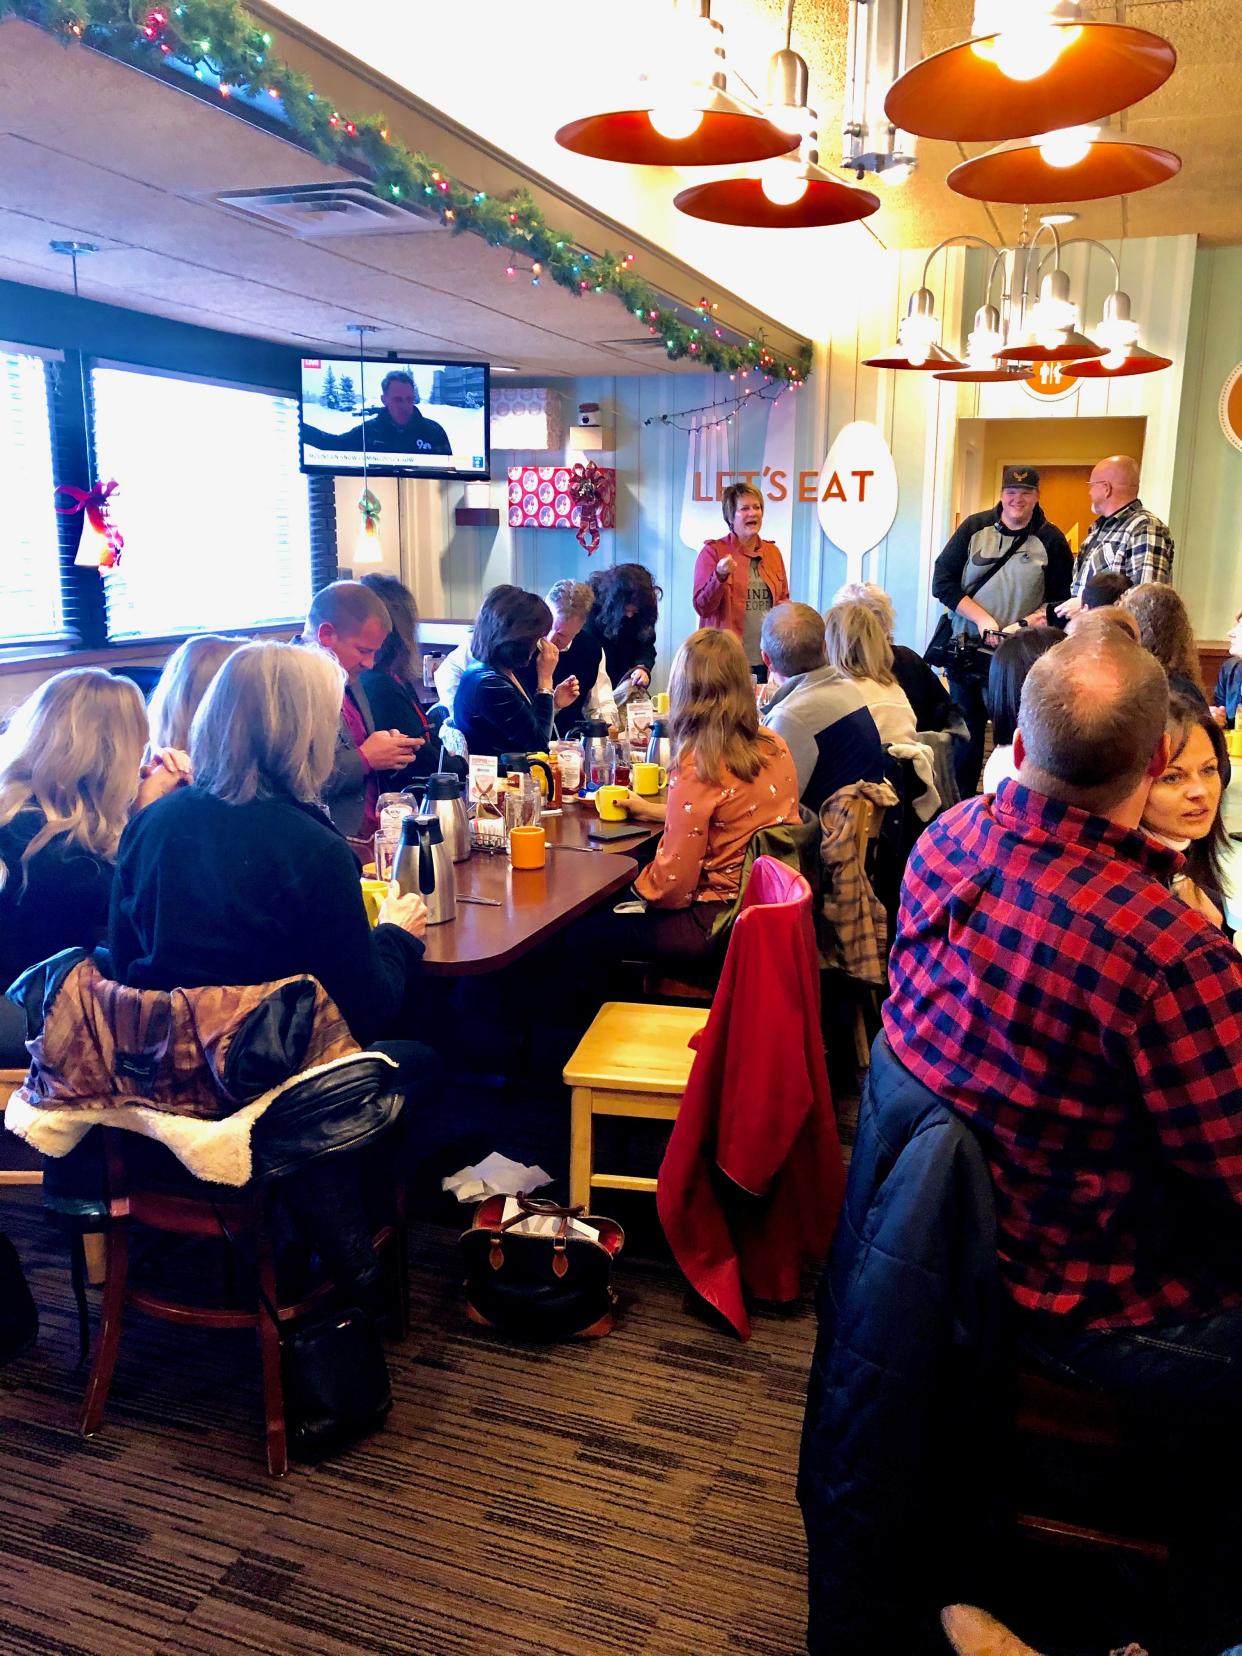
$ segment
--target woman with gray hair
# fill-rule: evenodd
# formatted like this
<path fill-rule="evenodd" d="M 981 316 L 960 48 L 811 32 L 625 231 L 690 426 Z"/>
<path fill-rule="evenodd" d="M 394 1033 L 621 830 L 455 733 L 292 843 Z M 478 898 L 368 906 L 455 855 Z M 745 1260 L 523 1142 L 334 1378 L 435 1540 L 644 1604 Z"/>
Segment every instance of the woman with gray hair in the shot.
<path fill-rule="evenodd" d="M 240 647 L 217 673 L 192 723 L 189 746 L 194 780 L 135 819 L 120 840 L 107 937 L 117 978 L 131 987 L 158 989 L 258 984 L 306 973 L 317 979 L 341 1011 L 354 1037 L 363 1045 L 399 1032 L 410 979 L 422 955 L 427 910 L 419 896 L 386 897 L 376 929 L 368 924 L 354 855 L 318 803 L 335 757 L 344 675 L 333 657 L 315 648 L 260 641 Z"/>
<path fill-rule="evenodd" d="M 584 627 L 594 604 L 594 592 L 590 584 L 568 578 L 558 581 L 548 590 L 545 599 L 554 617 L 549 639 L 561 652 L 554 671 L 555 699 L 555 733 L 564 737 L 585 719 L 603 719 L 613 729 L 620 723 L 613 690 L 607 675 L 603 643 Z M 526 687 L 530 692 L 534 681 L 531 673 Z"/>

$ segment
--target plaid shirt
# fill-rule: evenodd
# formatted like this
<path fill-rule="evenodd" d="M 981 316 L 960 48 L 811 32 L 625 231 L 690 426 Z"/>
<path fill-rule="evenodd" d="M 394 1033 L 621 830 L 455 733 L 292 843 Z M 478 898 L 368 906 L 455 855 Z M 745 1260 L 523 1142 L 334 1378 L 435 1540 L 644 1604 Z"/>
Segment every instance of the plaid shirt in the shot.
<path fill-rule="evenodd" d="M 1136 499 L 1108 516 L 1097 518 L 1080 548 L 1074 570 L 1072 595 L 1079 595 L 1088 576 L 1107 570 L 1123 573 L 1134 586 L 1145 582 L 1170 583 L 1175 543 L 1166 525 Z"/>
<path fill-rule="evenodd" d="M 951 809 L 924 832 L 907 866 L 883 1022 L 900 1062 L 972 1126 L 988 1160 L 996 1190 L 1000 1271 L 1019 1307 L 1067 1316 L 1096 1329 L 1191 1319 L 1242 1299 L 1242 1169 L 1242 962 L 1221 933 L 1169 892 L 1166 883 L 1182 859 L 1135 833 L 1005 781 L 994 798 L 979 797 Z"/>

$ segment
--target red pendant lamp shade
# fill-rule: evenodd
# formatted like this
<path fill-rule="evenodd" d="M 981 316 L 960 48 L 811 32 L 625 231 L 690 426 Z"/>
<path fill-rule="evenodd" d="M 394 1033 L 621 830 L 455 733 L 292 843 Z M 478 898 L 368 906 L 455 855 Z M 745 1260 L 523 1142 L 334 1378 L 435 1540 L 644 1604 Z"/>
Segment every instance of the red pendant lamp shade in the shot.
<path fill-rule="evenodd" d="M 1176 64 L 1176 52 L 1167 39 L 1124 23 L 1086 22 L 1062 25 L 1067 40 L 1055 62 L 1043 75 L 1028 81 L 1011 80 L 992 59 L 977 52 L 972 41 L 963 42 L 917 63 L 892 85 L 885 101 L 885 113 L 897 129 L 926 137 L 962 141 L 993 141 L 1030 136 L 1057 127 L 1085 124 L 1124 109 L 1153 92 L 1169 78 Z M 985 53 L 995 36 L 979 43 Z"/>
<path fill-rule="evenodd" d="M 1172 360 L 1151 352 L 1138 345 L 1131 345 L 1128 350 L 1125 359 L 1119 367 L 1111 368 L 1106 366 L 1107 356 L 1070 364 L 1070 369 L 1075 379 L 1113 379 L 1160 371 L 1172 366 Z"/>
<path fill-rule="evenodd" d="M 693 133 L 683 138 L 668 138 L 654 128 L 647 109 L 630 109 L 586 116 L 562 126 L 555 134 L 557 143 L 578 154 L 626 164 L 681 167 L 743 164 L 783 155 L 796 146 L 799 136 L 785 132 L 726 92 L 715 89 L 702 110 L 701 122 Z"/>
<path fill-rule="evenodd" d="M 676 207 L 690 216 L 713 222 L 750 228 L 805 228 L 831 226 L 863 219 L 877 211 L 881 201 L 876 195 L 844 184 L 825 175 L 817 178 L 815 167 L 807 181 L 805 193 L 796 202 L 786 205 L 774 204 L 765 193 L 760 180 L 744 178 L 728 178 L 689 187 L 674 197 Z"/>
<path fill-rule="evenodd" d="M 1007 143 L 958 165 L 948 173 L 946 182 L 958 194 L 981 201 L 1036 205 L 1091 200 L 1134 193 L 1166 181 L 1180 171 L 1181 158 L 1167 150 L 1113 136 L 1100 136 L 1090 143 L 1084 158 L 1070 166 L 1050 166 L 1042 155 L 1037 141 L 1026 139 Z"/>

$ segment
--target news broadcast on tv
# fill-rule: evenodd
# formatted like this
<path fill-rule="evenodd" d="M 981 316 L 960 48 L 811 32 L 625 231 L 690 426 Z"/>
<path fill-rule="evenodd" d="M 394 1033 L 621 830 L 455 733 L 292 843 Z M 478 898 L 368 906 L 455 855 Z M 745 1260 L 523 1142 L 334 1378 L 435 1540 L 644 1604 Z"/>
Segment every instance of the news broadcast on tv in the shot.
<path fill-rule="evenodd" d="M 488 375 L 487 364 L 403 360 L 366 363 L 364 371 L 357 358 L 307 358 L 302 360 L 301 406 L 302 466 L 303 471 L 362 472 L 364 449 L 370 473 L 444 477 L 486 478 L 489 474 Z"/>

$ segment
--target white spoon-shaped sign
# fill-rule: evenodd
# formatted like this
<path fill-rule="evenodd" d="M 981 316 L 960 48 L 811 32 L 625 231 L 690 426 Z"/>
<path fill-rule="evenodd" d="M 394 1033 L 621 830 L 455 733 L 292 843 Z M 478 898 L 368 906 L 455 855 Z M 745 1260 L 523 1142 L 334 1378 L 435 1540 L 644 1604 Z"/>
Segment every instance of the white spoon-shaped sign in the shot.
<path fill-rule="evenodd" d="M 854 421 L 840 430 L 830 447 L 818 480 L 818 515 L 824 534 L 850 561 L 852 577 L 863 554 L 883 540 L 895 520 L 898 503 L 898 483 L 892 455 L 879 429 L 868 421 Z"/>

